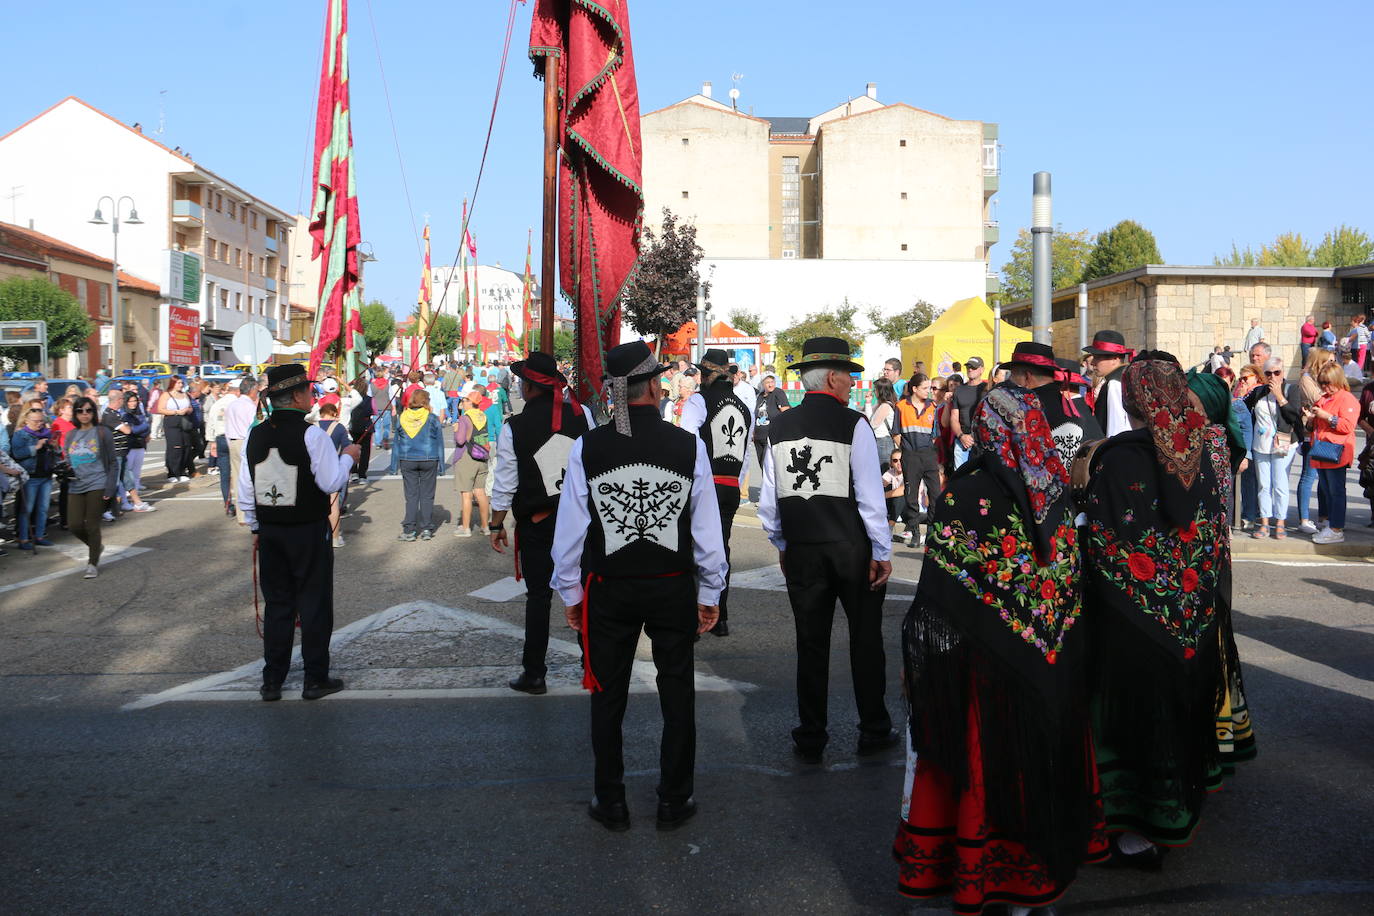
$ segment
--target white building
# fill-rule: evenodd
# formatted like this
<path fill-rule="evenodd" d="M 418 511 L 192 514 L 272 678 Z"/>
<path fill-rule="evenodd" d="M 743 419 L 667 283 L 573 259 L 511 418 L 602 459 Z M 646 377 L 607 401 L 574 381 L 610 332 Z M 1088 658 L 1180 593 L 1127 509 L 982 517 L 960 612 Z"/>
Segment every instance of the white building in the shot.
<path fill-rule="evenodd" d="M 470 266 L 466 268 L 470 303 L 480 309 L 480 330 L 494 334 L 501 333 L 507 320 L 517 336 L 521 333 L 523 320 L 522 307 L 524 292 L 523 273 L 505 269 L 498 265 Z M 435 313 L 441 313 L 456 316 L 460 313 L 464 284 L 464 271 L 447 265 L 431 267 L 432 291 L 432 308 Z M 532 280 L 531 319 L 537 320 L 539 307 L 539 293 L 537 277 Z"/>
<path fill-rule="evenodd" d="M 289 299 L 285 289 L 293 224 L 290 216 L 202 166 L 179 148 L 170 148 L 145 133 L 138 124 L 128 125 L 70 96 L 0 138 L 0 186 L 22 185 L 22 192 L 15 200 L 16 221 L 98 253 L 112 250 L 109 202 L 99 203 L 103 195 L 131 198 L 143 225 L 128 225 L 128 201 L 120 205 L 119 259 L 121 268 L 140 276 L 162 278 L 164 295 L 159 317 L 159 353 L 164 359 L 167 353 L 169 304 L 196 308 L 201 318 L 202 354 L 207 358 L 228 358 L 231 333 L 248 320 L 263 323 L 280 339 L 289 336 Z M 178 301 L 183 292 L 166 287 L 172 250 L 198 254 L 202 272 L 198 303 Z M 135 354 L 122 345 L 116 358 L 117 368 L 128 368 Z M 98 205 L 107 225 L 89 223 Z"/>

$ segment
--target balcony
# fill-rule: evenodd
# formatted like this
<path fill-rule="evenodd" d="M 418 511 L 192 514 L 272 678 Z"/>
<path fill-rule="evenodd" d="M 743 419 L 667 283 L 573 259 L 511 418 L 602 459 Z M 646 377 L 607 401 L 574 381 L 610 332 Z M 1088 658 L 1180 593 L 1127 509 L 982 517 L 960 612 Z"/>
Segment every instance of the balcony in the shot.
<path fill-rule="evenodd" d="M 1000 185 L 1000 169 L 992 168 L 984 168 L 984 191 L 985 195 L 997 192 Z"/>
<path fill-rule="evenodd" d="M 999 222 L 995 220 L 988 220 L 984 222 L 983 236 L 984 244 L 989 245 L 996 244 L 1000 238 Z"/>
<path fill-rule="evenodd" d="M 201 206 L 192 200 L 173 200 L 172 221 L 178 225 L 199 227 L 203 225 L 203 211 Z"/>
<path fill-rule="evenodd" d="M 263 277 L 264 288 L 271 293 L 276 293 L 278 287 L 277 280 L 271 276 Z"/>
<path fill-rule="evenodd" d="M 985 286 L 985 293 L 992 294 L 999 292 L 1001 288 L 1000 274 L 990 271 L 986 273 Z"/>
<path fill-rule="evenodd" d="M 277 256 L 279 249 L 278 240 L 273 236 L 269 235 L 264 237 L 264 247 L 270 256 Z"/>

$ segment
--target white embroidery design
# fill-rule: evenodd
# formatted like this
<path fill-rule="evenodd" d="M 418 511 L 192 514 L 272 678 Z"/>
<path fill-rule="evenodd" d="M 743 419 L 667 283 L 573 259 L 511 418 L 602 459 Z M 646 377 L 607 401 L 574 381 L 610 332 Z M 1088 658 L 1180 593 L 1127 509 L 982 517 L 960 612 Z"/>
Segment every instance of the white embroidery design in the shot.
<path fill-rule="evenodd" d="M 1072 422 L 1064 422 L 1052 430 L 1052 436 L 1066 466 L 1073 461 L 1084 438 L 1082 429 L 1080 425 Z"/>
<path fill-rule="evenodd" d="M 264 460 L 256 466 L 253 478 L 256 504 L 261 507 L 282 508 L 294 507 L 296 503 L 298 468 L 285 462 L 281 457 L 277 449 L 272 448 Z"/>
<path fill-rule="evenodd" d="M 745 413 L 736 403 L 725 401 L 718 409 L 716 413 L 710 420 L 713 446 L 716 458 L 730 458 L 743 464 L 745 459 L 749 435 L 749 424 Z"/>
<path fill-rule="evenodd" d="M 648 464 L 637 463 L 617 468 L 588 480 L 588 491 L 601 523 L 607 557 L 638 541 L 650 541 L 673 552 L 678 548 L 678 521 L 687 508 L 692 480 L 674 472 Z"/>
<path fill-rule="evenodd" d="M 570 452 L 574 439 L 556 432 L 534 454 L 533 459 L 541 477 L 546 495 L 551 496 L 560 494 L 563 485 Z"/>
<path fill-rule="evenodd" d="M 803 438 L 778 444 L 772 446 L 776 487 L 779 498 L 792 497 L 809 498 L 813 496 L 848 497 L 850 490 L 850 463 L 851 445 L 834 441 Z"/>

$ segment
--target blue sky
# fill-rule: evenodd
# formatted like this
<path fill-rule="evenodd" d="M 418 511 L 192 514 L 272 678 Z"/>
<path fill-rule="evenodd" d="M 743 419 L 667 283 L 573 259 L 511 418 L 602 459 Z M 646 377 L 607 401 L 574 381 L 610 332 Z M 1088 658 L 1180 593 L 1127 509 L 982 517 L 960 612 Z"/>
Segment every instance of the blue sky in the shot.
<path fill-rule="evenodd" d="M 1045 3 L 870 2 L 853 6 L 635 0 L 630 9 L 643 111 L 673 103 L 711 79 L 721 96 L 740 72 L 741 107 L 760 115 L 811 115 L 860 93 L 873 80 L 883 102 L 901 101 L 952 117 L 1000 122 L 1003 153 L 998 212 L 1004 240 L 993 252 L 994 268 L 1005 260 L 1017 227 L 1029 223 L 1031 173 L 1044 168 L 1055 175 L 1055 219 L 1067 229 L 1099 230 L 1130 217 L 1153 229 L 1168 263 L 1207 263 L 1234 242 L 1259 246 L 1284 230 L 1300 231 L 1311 240 L 1342 221 L 1374 232 L 1373 134 L 1366 58 L 1358 49 L 1374 22 L 1368 2 L 1157 2 L 1149 4 Z M 5 13 L 7 32 L 25 38 L 6 47 L 6 91 L 0 95 L 0 133 L 71 94 L 127 122 L 158 125 L 160 90 L 166 89 L 166 144 L 190 150 L 201 163 L 283 209 L 304 206 L 324 1 L 246 0 L 215 5 L 71 0 L 63 4 L 17 4 Z M 355 145 L 364 235 L 380 260 L 368 267 L 368 293 L 405 315 L 412 306 L 419 273 L 416 232 L 407 203 L 377 58 L 385 70 L 415 224 L 430 214 L 436 265 L 454 258 L 462 198 L 470 196 L 492 99 L 507 8 L 505 0 L 373 0 L 375 42 L 366 0 L 354 0 L 351 13 Z M 540 88 L 525 57 L 530 10 L 521 7 L 487 168 L 473 223 L 483 262 L 521 268 L 527 230 L 539 221 Z"/>

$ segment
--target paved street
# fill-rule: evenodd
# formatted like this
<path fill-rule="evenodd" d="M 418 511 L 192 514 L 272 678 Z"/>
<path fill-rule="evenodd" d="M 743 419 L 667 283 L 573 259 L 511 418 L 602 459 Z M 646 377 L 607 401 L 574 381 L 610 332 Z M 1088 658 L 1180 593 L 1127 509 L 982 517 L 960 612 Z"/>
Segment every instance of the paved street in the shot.
<path fill-rule="evenodd" d="M 736 522 L 730 638 L 705 637 L 698 647 L 698 818 L 677 833 L 658 834 L 653 825 L 657 722 L 651 664 L 643 646 L 625 733 L 632 832 L 612 836 L 585 817 L 591 779 L 588 715 L 569 632 L 555 625 L 550 696 L 528 698 L 503 688 L 517 670 L 522 608 L 509 563 L 478 539 L 453 538 L 453 482 L 440 481 L 438 536 L 431 542 L 399 544 L 400 481 L 383 479 L 355 489 L 336 575 L 336 670 L 354 688 L 319 702 L 257 703 L 250 541 L 222 514 L 213 477 L 167 490 L 152 472 L 148 494 L 160 511 L 105 526 L 109 557 L 96 581 L 85 581 L 65 548 L 0 560 L 0 878 L 8 912 L 529 912 L 902 912 L 947 909 L 947 900 L 921 905 L 899 898 L 889 853 L 901 788 L 900 758 L 858 763 L 844 624 L 837 624 L 831 687 L 832 742 L 822 769 L 799 765 L 788 752 L 793 711 L 791 619 L 770 550 L 749 507 Z M 1211 803 L 1197 842 L 1154 876 L 1085 869 L 1060 911 L 1167 913 L 1368 913 L 1374 906 L 1374 853 L 1363 837 L 1374 815 L 1374 615 L 1370 563 L 1268 555 L 1236 564 L 1237 622 L 1261 753 Z M 885 618 L 890 709 L 900 717 L 897 633 L 920 568 L 920 552 L 899 547 Z"/>

